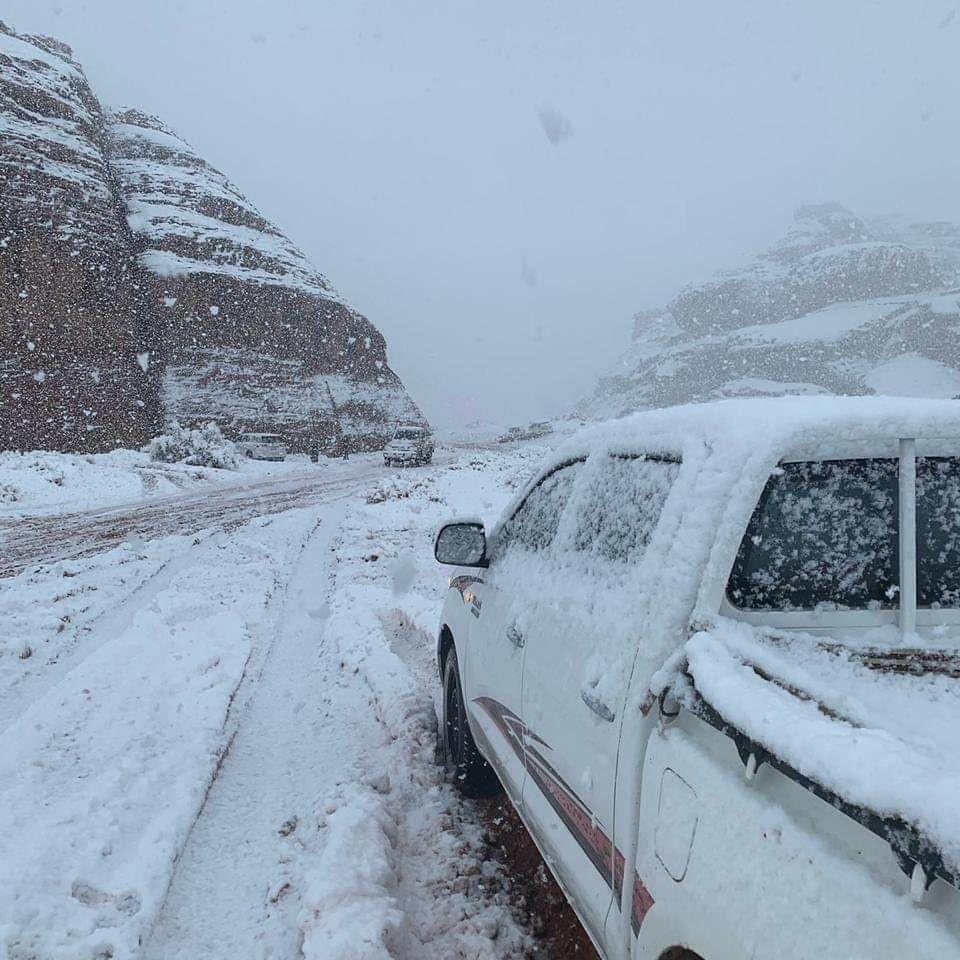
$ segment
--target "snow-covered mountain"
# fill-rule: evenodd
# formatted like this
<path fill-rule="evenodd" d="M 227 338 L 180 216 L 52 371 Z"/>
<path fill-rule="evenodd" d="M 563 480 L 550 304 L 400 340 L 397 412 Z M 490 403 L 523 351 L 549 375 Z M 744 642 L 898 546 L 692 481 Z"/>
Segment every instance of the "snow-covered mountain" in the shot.
<path fill-rule="evenodd" d="M 156 382 L 135 359 L 151 347 L 151 315 L 122 201 L 104 151 L 106 131 L 104 114 L 68 47 L 52 39 L 17 35 L 0 22 L 0 447 L 98 449 L 135 443 L 156 426 L 158 418 Z"/>
<path fill-rule="evenodd" d="M 614 416 L 640 408 L 739 395 L 815 393 L 951 396 L 960 394 L 960 227 L 949 223 L 915 223 L 896 216 L 866 221 L 836 203 L 801 206 L 786 237 L 744 267 L 682 291 L 666 308 L 636 314 L 632 343 L 617 368 L 600 380 L 592 396 L 582 402 L 580 412 L 591 417 Z"/>
<path fill-rule="evenodd" d="M 17 35 L 4 26 L 0 32 L 0 155 L 0 330 L 3 338 L 0 359 L 0 446 L 86 450 L 136 444 L 155 432 L 164 417 L 191 424 L 215 419 L 229 436 L 249 429 L 282 432 L 295 450 L 342 432 L 356 449 L 381 447 L 398 419 L 423 419 L 387 362 L 385 341 L 377 329 L 340 297 L 290 240 L 256 210 L 230 181 L 159 120 L 133 109 L 106 117 L 67 46 L 52 39 Z"/>
<path fill-rule="evenodd" d="M 397 419 L 421 419 L 418 411 L 387 363 L 384 337 L 366 319 L 349 306 L 295 246 L 250 203 L 228 179 L 157 118 L 129 109 L 110 118 L 110 151 L 140 251 L 140 262 L 150 271 L 156 295 L 166 306 L 163 399 L 168 412 L 187 422 L 214 419 L 228 430 L 273 429 L 302 442 L 330 437 L 339 427 L 351 436 L 354 447 L 379 448 Z"/>

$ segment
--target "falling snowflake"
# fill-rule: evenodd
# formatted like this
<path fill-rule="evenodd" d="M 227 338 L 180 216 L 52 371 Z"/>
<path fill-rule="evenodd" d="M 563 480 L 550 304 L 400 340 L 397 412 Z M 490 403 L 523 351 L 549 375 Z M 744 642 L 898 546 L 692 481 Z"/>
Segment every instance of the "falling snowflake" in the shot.
<path fill-rule="evenodd" d="M 572 127 L 569 121 L 560 111 L 548 104 L 543 104 L 538 111 L 538 118 L 545 134 L 550 143 L 555 146 L 572 136 Z"/>

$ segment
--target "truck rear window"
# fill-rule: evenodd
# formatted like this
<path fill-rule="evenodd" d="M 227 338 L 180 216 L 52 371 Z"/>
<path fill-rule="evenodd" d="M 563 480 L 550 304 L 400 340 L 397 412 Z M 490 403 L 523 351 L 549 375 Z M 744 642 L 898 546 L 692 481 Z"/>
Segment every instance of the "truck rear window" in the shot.
<path fill-rule="evenodd" d="M 727 587 L 728 600 L 739 608 L 754 610 L 842 609 L 890 609 L 898 607 L 899 559 L 898 461 L 890 459 L 787 463 L 768 481 L 740 547 Z M 949 457 L 918 457 L 916 466 L 917 526 L 917 607 L 935 609 L 960 607 L 960 459 Z"/>
<path fill-rule="evenodd" d="M 849 609 L 885 609 L 898 607 L 899 553 L 898 461 L 894 459 L 862 459 L 785 463 L 768 482 L 751 519 L 737 555 L 727 587 L 728 599 L 739 608 L 755 610 Z"/>
<path fill-rule="evenodd" d="M 956 458 L 919 457 L 917 461 L 917 537 L 918 551 L 917 572 L 918 590 L 917 607 L 940 608 L 960 606 L 960 461 Z"/>

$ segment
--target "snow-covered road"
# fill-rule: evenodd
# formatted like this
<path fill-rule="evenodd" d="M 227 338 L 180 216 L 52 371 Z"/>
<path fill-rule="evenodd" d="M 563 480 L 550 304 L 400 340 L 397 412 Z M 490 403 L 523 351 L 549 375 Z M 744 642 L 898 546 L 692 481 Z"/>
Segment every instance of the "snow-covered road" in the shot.
<path fill-rule="evenodd" d="M 0 518 L 0 578 L 8 577 L 38 563 L 87 557 L 99 554 L 130 539 L 149 540 L 174 534 L 192 532 L 213 526 L 227 530 L 254 517 L 277 513 L 297 507 L 326 502 L 337 495 L 355 492 L 359 484 L 382 473 L 382 465 L 370 458 L 355 459 L 332 472 L 307 469 L 284 476 L 250 480 L 189 493 L 164 496 L 86 510 Z"/>
<path fill-rule="evenodd" d="M 87 513 L 73 540 L 55 537 L 62 514 L 43 517 L 44 536 L 27 549 L 29 527 L 20 527 L 21 559 L 0 583 L 0 896 L 0 946 L 10 957 L 215 958 L 498 958 L 524 955 L 531 941 L 512 911 L 502 868 L 489 857 L 476 816 L 440 779 L 434 763 L 434 633 L 444 579 L 430 559 L 431 534 L 444 515 L 464 509 L 494 513 L 530 467 L 531 452 L 457 454 L 434 467 L 392 475 L 368 460 L 340 466 L 338 477 L 290 477 Z"/>

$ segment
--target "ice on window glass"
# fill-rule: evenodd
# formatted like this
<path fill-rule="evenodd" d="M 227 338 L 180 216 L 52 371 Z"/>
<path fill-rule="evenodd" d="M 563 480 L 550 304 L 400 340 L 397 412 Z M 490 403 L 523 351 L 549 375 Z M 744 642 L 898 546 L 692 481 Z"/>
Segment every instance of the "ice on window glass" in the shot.
<path fill-rule="evenodd" d="M 893 459 L 863 459 L 787 463 L 769 480 L 742 541 L 728 585 L 728 595 L 733 605 L 748 609 L 882 609 L 898 607 L 899 560 L 898 555 L 898 462 Z"/>
<path fill-rule="evenodd" d="M 575 522 L 574 544 L 575 550 L 595 554 L 609 561 L 634 562 L 641 558 L 652 536 L 671 486 L 679 470 L 679 463 L 636 457 L 611 457 L 596 474 L 582 498 Z"/>
<path fill-rule="evenodd" d="M 520 546 L 530 550 L 541 550 L 549 546 L 556 534 L 562 512 L 568 500 L 576 475 L 583 463 L 576 462 L 551 473 L 534 488 L 512 518 L 505 524 L 501 534 L 501 543 L 504 549 Z"/>
<path fill-rule="evenodd" d="M 960 462 L 955 458 L 917 458 L 917 526 L 918 606 L 935 608 L 960 606 Z"/>

